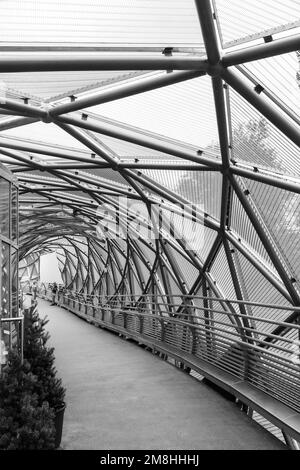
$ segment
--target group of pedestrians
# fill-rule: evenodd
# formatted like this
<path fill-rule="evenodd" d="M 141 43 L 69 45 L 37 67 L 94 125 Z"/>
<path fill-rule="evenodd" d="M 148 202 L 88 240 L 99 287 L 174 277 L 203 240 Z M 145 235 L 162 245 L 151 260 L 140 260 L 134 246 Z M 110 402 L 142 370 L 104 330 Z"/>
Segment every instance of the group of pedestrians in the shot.
<path fill-rule="evenodd" d="M 52 283 L 49 283 L 47 288 L 51 290 L 52 303 L 49 305 L 57 305 L 57 300 L 58 286 L 56 282 Z M 32 303 L 36 301 L 37 299 L 38 289 L 38 285 L 37 281 L 33 281 L 33 282 L 30 286 L 29 290 L 32 297 Z"/>
<path fill-rule="evenodd" d="M 52 303 L 50 304 L 51 306 L 56 305 L 57 305 L 56 299 L 58 288 L 57 284 L 55 281 L 52 285 L 51 289 L 52 297 Z"/>

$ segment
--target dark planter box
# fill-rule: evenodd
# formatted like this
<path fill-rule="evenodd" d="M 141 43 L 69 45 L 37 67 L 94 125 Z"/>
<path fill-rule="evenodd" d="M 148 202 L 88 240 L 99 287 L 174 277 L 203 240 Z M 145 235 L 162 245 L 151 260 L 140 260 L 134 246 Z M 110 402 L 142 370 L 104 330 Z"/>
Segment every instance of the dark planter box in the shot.
<path fill-rule="evenodd" d="M 55 437 L 55 448 L 58 448 L 60 445 L 62 436 L 64 413 L 66 406 L 65 402 L 64 404 L 63 402 L 61 406 L 56 408 L 55 411 L 55 419 L 54 421 L 56 434 Z"/>

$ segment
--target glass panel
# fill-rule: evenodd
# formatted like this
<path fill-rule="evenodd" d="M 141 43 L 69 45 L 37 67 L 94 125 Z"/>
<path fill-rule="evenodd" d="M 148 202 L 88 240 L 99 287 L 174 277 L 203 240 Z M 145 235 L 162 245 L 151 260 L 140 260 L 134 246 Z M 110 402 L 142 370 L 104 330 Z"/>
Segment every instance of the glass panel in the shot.
<path fill-rule="evenodd" d="M 9 215 L 10 211 L 9 206 L 9 191 L 10 183 L 6 180 L 0 177 L 0 234 L 6 236 L 8 239 L 9 235 Z"/>
<path fill-rule="evenodd" d="M 12 193 L 12 197 L 11 202 L 12 206 L 11 206 L 12 226 L 12 241 L 17 241 L 18 237 L 18 198 L 17 189 L 13 184 L 11 187 Z"/>
<path fill-rule="evenodd" d="M 12 316 L 18 316 L 18 251 L 12 248 L 11 253 L 11 282 L 12 290 L 11 294 L 12 302 Z"/>
<path fill-rule="evenodd" d="M 10 312 L 10 279 L 9 275 L 10 267 L 10 248 L 8 244 L 2 241 L 1 252 L 1 264 L 2 268 L 1 289 L 1 313 L 3 317 L 8 317 Z"/>

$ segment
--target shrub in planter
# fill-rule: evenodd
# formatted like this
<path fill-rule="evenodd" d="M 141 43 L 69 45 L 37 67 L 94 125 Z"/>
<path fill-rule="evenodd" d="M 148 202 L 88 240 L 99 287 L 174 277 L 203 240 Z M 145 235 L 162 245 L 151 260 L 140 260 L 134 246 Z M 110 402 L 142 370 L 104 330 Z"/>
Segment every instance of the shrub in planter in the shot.
<path fill-rule="evenodd" d="M 39 398 L 39 403 L 48 402 L 51 409 L 53 409 L 55 414 L 55 419 L 56 435 L 55 446 L 59 447 L 61 439 L 65 404 L 64 400 L 65 396 L 65 389 L 62 385 L 61 379 L 57 379 L 57 372 L 54 363 L 55 359 L 54 352 L 54 348 L 47 347 L 47 343 L 49 339 L 49 333 L 45 331 L 45 326 L 48 322 L 47 318 L 41 319 L 39 316 L 36 307 L 33 306 L 27 313 L 25 317 L 24 334 L 24 356 L 30 363 L 32 373 L 37 376 L 38 380 L 34 389 Z"/>
<path fill-rule="evenodd" d="M 31 372 L 30 364 L 25 360 L 23 366 L 18 356 L 14 353 L 10 353 L 8 363 L 3 369 L 0 381 L 0 450 L 33 449 L 55 449 L 55 437 L 54 414 L 47 402 L 40 403 L 39 397 L 34 391 L 38 381 L 37 377 Z"/>
<path fill-rule="evenodd" d="M 65 393 L 65 389 L 62 385 L 62 380 L 57 378 L 57 371 L 54 365 L 55 359 L 54 352 L 54 348 L 49 348 L 46 344 L 49 338 L 49 333 L 45 331 L 45 326 L 49 321 L 45 318 L 41 320 L 35 307 L 31 308 L 25 318 L 24 339 L 24 358 L 30 363 L 32 373 L 38 377 L 38 381 L 35 390 L 39 397 L 40 403 L 47 400 L 51 408 L 58 409 L 64 404 Z"/>

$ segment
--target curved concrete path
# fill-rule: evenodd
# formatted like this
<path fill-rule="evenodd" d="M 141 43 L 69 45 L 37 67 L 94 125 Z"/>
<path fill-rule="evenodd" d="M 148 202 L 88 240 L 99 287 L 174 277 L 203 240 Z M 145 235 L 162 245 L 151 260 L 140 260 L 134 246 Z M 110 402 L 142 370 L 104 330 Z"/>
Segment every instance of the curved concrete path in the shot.
<path fill-rule="evenodd" d="M 114 450 L 123 449 L 183 449 L 197 450 L 212 449 L 282 449 L 282 444 L 253 422 L 232 403 L 207 386 L 133 343 L 126 341 L 111 333 L 89 324 L 66 310 L 51 305 L 47 301 L 39 300 L 39 308 L 40 316 L 48 315 L 50 320 L 47 326 L 51 336 L 51 343 L 55 348 L 56 366 L 67 390 L 67 408 L 65 414 L 62 445 L 63 449 L 109 449 Z"/>

